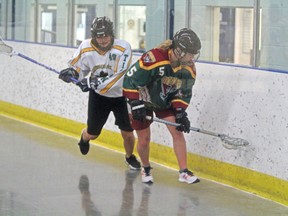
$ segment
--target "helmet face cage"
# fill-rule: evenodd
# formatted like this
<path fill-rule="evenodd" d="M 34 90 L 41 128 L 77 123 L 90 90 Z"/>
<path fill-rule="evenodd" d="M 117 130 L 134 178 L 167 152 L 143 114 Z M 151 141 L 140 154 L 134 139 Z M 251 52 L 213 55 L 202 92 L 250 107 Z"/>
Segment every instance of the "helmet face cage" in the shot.
<path fill-rule="evenodd" d="M 200 54 L 201 44 L 200 40 L 196 34 L 196 33 L 192 31 L 193 30 L 187 28 L 183 28 L 177 32 L 176 33 L 173 38 L 173 50 L 176 55 L 181 63 L 184 64 L 193 64 L 199 58 Z M 181 59 L 186 59 L 186 61 L 181 62 Z M 191 56 L 189 57 L 191 58 L 187 58 L 187 55 Z M 190 59 L 190 63 L 189 61 L 188 59 Z"/>
<path fill-rule="evenodd" d="M 200 56 L 200 52 L 199 52 L 196 54 L 188 53 L 188 52 L 186 53 L 182 51 L 181 50 L 179 47 L 173 49 L 173 52 L 178 61 L 180 65 L 185 66 L 193 65 L 198 59 Z"/>
<path fill-rule="evenodd" d="M 94 19 L 91 26 L 91 34 L 92 38 L 106 36 L 110 35 L 110 36 L 114 37 L 113 27 L 113 23 L 109 18 L 104 16 L 105 17 L 99 17 Z"/>

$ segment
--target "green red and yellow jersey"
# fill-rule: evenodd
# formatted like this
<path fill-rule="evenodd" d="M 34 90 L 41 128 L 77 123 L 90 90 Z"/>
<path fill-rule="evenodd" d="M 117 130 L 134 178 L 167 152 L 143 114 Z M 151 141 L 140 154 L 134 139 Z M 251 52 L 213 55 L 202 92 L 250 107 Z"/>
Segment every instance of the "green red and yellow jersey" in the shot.
<path fill-rule="evenodd" d="M 171 108 L 178 108 L 180 107 L 186 109 L 188 106 L 192 97 L 192 88 L 195 82 L 196 74 L 195 66 L 181 66 L 174 68 L 171 67 L 169 56 L 172 51 L 171 49 L 165 50 L 154 48 L 141 56 L 139 60 L 131 66 L 125 75 L 123 83 L 123 95 L 129 99 L 136 99 L 143 100 L 147 109 L 155 111 L 159 111 Z"/>

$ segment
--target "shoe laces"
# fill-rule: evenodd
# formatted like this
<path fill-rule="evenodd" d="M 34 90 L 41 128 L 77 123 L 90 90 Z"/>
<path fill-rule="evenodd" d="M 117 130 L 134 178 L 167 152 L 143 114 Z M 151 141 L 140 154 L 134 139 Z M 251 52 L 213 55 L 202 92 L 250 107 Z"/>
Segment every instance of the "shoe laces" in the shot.
<path fill-rule="evenodd" d="M 194 176 L 193 172 L 192 172 L 186 168 L 186 169 L 183 170 L 179 173 L 184 173 L 190 176 Z"/>
<path fill-rule="evenodd" d="M 130 155 L 132 156 L 126 158 L 127 162 L 132 163 L 137 163 L 138 162 L 134 154 Z"/>
<path fill-rule="evenodd" d="M 136 160 L 136 158 L 134 154 L 133 154 L 129 157 L 127 158 L 130 160 Z"/>
<path fill-rule="evenodd" d="M 151 172 L 152 167 L 148 166 L 150 167 L 143 167 L 144 171 L 144 173 L 146 176 L 150 176 L 151 175 L 150 170 Z"/>

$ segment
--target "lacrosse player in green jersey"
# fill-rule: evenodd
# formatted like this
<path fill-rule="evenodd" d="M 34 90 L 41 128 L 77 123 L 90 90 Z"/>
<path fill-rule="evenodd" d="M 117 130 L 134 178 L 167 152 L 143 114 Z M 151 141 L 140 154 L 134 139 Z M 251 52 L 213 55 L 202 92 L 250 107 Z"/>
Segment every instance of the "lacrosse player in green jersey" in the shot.
<path fill-rule="evenodd" d="M 187 28 L 183 28 L 176 33 L 172 40 L 167 40 L 155 48 L 143 54 L 139 60 L 131 66 L 125 75 L 123 85 L 123 95 L 126 97 L 131 109 L 132 119 L 131 123 L 132 127 L 136 131 L 138 138 L 137 150 L 142 163 L 142 182 L 147 183 L 153 183 L 149 158 L 149 145 L 151 136 L 150 125 L 152 121 L 146 119 L 146 116 L 153 116 L 153 112 L 158 118 L 180 124 L 176 127 L 167 125 L 168 130 L 172 137 L 174 150 L 179 166 L 179 181 L 188 183 L 189 184 L 196 183 L 200 181 L 187 167 L 187 156 L 186 141 L 183 132 L 190 133 L 190 122 L 187 116 L 186 110 L 190 102 L 192 95 L 192 88 L 195 82 L 196 74 L 195 62 L 200 55 L 201 43 L 195 32 Z"/>

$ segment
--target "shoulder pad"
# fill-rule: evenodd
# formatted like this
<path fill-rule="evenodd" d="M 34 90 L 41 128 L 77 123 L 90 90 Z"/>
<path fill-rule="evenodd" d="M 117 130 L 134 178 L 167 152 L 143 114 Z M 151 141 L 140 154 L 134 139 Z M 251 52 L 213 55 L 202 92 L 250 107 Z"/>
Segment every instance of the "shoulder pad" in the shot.
<path fill-rule="evenodd" d="M 144 66 L 150 66 L 156 63 L 158 63 L 164 61 L 169 61 L 168 54 L 167 52 L 163 52 L 162 50 L 157 49 L 153 49 L 143 54 L 140 60 Z"/>
<path fill-rule="evenodd" d="M 182 68 L 190 72 L 191 75 L 195 80 L 196 76 L 196 68 L 194 64 L 190 66 L 185 66 Z"/>
<path fill-rule="evenodd" d="M 128 49 L 129 50 L 131 51 L 131 49 L 130 45 L 127 41 L 118 39 L 114 39 L 114 42 L 112 48 L 116 49 L 122 52 L 123 52 Z"/>

